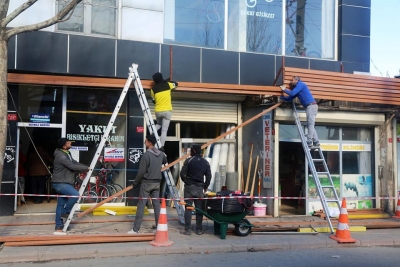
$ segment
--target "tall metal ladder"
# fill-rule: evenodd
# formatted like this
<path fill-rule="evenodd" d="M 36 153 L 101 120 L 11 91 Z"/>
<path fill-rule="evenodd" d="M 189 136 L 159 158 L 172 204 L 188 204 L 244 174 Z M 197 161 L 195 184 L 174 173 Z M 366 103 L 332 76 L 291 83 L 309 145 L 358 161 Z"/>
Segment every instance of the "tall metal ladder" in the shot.
<path fill-rule="evenodd" d="M 117 116 L 130 87 L 133 81 L 139 100 L 139 101 L 143 110 L 150 133 L 155 135 L 157 139 L 157 144 L 159 148 L 161 144 L 151 115 L 151 114 L 137 70 L 138 66 L 137 64 L 133 64 L 129 69 L 129 75 L 122 92 L 106 128 L 90 165 L 90 168 L 87 173 L 85 178 L 82 183 L 79 192 L 79 198 L 77 202 L 73 207 L 64 225 L 63 232 L 66 232 L 79 204 L 78 204 L 85 190 L 98 159 L 101 154 Z M 162 171 L 170 192 L 174 199 L 176 211 L 178 212 L 180 224 L 184 224 L 184 212 L 183 208 L 179 203 L 179 194 L 169 169 Z"/>
<path fill-rule="evenodd" d="M 160 148 L 162 147 L 160 139 L 158 135 L 157 131 L 144 91 L 139 75 L 137 71 L 138 65 L 134 63 L 130 71 L 134 73 L 135 78 L 133 82 L 134 82 L 135 89 L 145 118 L 148 129 L 150 134 L 154 134 L 156 138 L 157 142 L 157 147 Z M 166 184 L 169 190 L 170 196 L 173 200 L 175 205 L 175 208 L 179 217 L 179 222 L 184 225 L 184 210 L 183 205 L 179 204 L 180 200 L 179 192 L 176 187 L 174 180 L 169 168 L 168 168 L 162 172 L 166 182 Z M 169 164 L 167 163 L 163 167 Z"/>
<path fill-rule="evenodd" d="M 337 204 L 340 211 L 340 204 L 338 196 L 333 183 L 332 178 L 325 160 L 322 150 L 318 147 L 312 147 L 311 149 L 308 147 L 306 137 L 304 133 L 294 101 L 292 101 L 293 107 L 293 112 L 295 119 L 296 124 L 300 135 L 302 144 L 304 149 L 308 164 L 315 182 L 320 200 L 322 204 L 331 232 L 331 233 L 335 233 L 330 219 L 330 215 L 328 207 L 328 202 L 333 202 Z M 333 191 L 334 198 L 326 198 L 324 189 Z M 328 178 L 329 185 L 321 185 L 321 178 Z M 316 165 L 318 164 L 318 166 L 323 168 L 323 171 L 317 171 Z M 313 157 L 312 154 L 315 156 L 317 157 Z"/>

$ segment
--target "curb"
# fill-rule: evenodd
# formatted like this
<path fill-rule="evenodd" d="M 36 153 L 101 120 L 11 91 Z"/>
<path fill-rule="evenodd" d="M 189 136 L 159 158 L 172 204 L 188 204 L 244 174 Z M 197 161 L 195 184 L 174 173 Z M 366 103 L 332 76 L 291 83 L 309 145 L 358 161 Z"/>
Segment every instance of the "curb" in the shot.
<path fill-rule="evenodd" d="M 150 247 L 143 247 L 144 242 L 130 243 L 126 246 L 127 243 L 109 243 L 90 247 L 83 245 L 79 245 L 71 246 L 68 250 L 60 249 L 60 246 L 37 247 L 29 252 L 25 250 L 25 246 L 20 248 L 24 250 L 23 254 L 22 252 L 14 247 L 4 247 L 0 253 L 0 263 L 42 262 L 47 261 L 96 258 L 118 257 L 135 256 L 156 255 L 177 254 L 202 254 L 240 252 L 258 252 L 275 250 L 294 249 L 307 249 L 326 248 L 349 247 L 388 246 L 400 246 L 400 240 L 387 239 L 385 240 L 370 240 L 362 241 L 358 240 L 353 244 L 341 244 L 334 241 L 320 241 L 316 243 L 287 242 L 277 243 L 248 243 L 238 244 L 226 243 L 226 245 L 204 245 L 188 246 L 154 247 L 147 244 Z"/>

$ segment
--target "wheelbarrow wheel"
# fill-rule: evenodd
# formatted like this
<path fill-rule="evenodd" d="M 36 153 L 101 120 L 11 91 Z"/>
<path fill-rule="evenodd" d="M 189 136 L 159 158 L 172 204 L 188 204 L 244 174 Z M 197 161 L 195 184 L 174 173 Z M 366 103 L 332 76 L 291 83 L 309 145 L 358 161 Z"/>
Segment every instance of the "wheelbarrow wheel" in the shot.
<path fill-rule="evenodd" d="M 251 231 L 251 227 L 245 225 L 251 225 L 249 221 L 246 219 L 242 219 L 239 223 L 235 224 L 235 234 L 238 236 L 247 236 Z"/>

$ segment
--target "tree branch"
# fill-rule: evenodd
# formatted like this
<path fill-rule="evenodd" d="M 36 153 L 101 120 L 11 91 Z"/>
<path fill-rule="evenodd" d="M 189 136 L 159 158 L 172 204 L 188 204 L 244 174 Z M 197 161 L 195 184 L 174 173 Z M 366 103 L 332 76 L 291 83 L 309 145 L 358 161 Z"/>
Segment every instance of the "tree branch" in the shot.
<path fill-rule="evenodd" d="M 14 19 L 20 14 L 24 11 L 30 7 L 39 0 L 29 0 L 16 9 L 3 20 L 1 24 L 1 28 L 5 28 L 8 24 L 9 23 Z"/>
<path fill-rule="evenodd" d="M 30 25 L 12 28 L 6 32 L 6 38 L 7 40 L 11 37 L 20 33 L 25 32 L 35 31 L 48 27 L 57 23 L 62 22 L 68 19 L 72 14 L 77 4 L 78 4 L 83 1 L 81 0 L 71 0 L 71 2 L 67 5 L 59 12 L 53 17 L 49 19 L 42 22 Z M 29 6 L 22 10 L 17 14 L 16 14 L 14 18 L 19 14 L 32 5 L 34 3 L 29 4 L 31 2 L 35 2 L 38 0 L 30 0 L 17 9 L 11 14 L 8 16 L 10 16 L 19 10 L 26 4 L 30 5 Z M 65 17 L 69 14 L 67 18 Z M 68 13 L 71 12 L 71 14 Z"/>

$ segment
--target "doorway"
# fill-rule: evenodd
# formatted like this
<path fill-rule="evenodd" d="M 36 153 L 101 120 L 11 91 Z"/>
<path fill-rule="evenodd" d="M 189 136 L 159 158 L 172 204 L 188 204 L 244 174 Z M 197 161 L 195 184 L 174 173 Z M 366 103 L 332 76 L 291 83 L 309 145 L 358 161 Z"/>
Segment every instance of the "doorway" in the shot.
<path fill-rule="evenodd" d="M 284 197 L 306 197 L 305 186 L 305 155 L 303 149 L 302 144 L 297 142 L 279 142 L 279 186 L 282 199 L 280 200 L 279 207 L 279 215 L 305 215 L 305 199 L 284 199 Z"/>
<path fill-rule="evenodd" d="M 15 199 L 15 214 L 46 213 L 54 213 L 56 206 L 56 199 L 46 195 L 55 195 L 51 183 L 51 177 L 53 158 L 53 153 L 57 146 L 57 141 L 61 136 L 61 128 L 39 127 L 31 127 L 19 126 L 17 135 L 19 147 L 18 165 L 25 170 L 24 183 L 24 194 L 34 194 L 35 196 L 25 196 L 23 201 L 19 201 L 17 197 Z M 18 184 L 21 185 L 21 182 L 16 179 Z M 44 195 L 46 196 L 36 196 L 37 195 Z"/>

